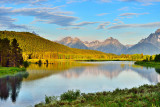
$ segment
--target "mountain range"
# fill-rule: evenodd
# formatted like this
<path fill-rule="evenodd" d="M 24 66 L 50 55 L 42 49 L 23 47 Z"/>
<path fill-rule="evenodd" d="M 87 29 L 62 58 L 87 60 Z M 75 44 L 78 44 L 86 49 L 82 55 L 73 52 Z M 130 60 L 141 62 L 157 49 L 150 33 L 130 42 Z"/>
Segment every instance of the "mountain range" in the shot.
<path fill-rule="evenodd" d="M 89 42 L 87 41 L 83 41 L 78 38 L 66 37 L 59 41 L 55 41 L 57 42 L 64 45 L 68 46 L 72 48 L 87 49 L 92 50 L 96 50 L 101 51 L 106 53 L 123 54 L 142 54 L 140 53 L 151 55 L 155 54 L 159 54 L 160 52 L 160 29 L 158 29 L 155 33 L 151 33 L 147 38 L 140 40 L 141 41 L 134 45 L 124 45 L 117 40 L 117 39 L 110 37 L 103 41 L 102 42 L 97 40 Z"/>
<path fill-rule="evenodd" d="M 57 42 L 64 45 L 68 46 L 72 48 L 85 49 L 90 49 L 78 38 L 64 37 L 66 38 L 61 39 L 63 40 L 57 41 Z"/>

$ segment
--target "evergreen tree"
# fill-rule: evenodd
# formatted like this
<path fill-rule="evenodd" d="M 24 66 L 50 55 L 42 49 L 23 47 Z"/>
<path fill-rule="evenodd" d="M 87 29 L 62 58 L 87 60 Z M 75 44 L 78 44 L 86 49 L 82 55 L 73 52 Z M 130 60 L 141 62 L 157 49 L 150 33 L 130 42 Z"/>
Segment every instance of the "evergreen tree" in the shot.
<path fill-rule="evenodd" d="M 150 56 L 150 61 L 152 61 L 152 56 Z"/>
<path fill-rule="evenodd" d="M 13 39 L 13 40 L 11 44 L 11 53 L 10 62 L 10 66 L 14 66 L 15 67 L 20 66 L 23 62 L 22 51 L 19 46 L 19 44 L 18 44 L 16 39 Z"/>
<path fill-rule="evenodd" d="M 2 39 L 0 37 L 0 67 L 1 65 L 1 57 L 2 45 Z"/>
<path fill-rule="evenodd" d="M 156 55 L 155 60 L 155 62 L 160 62 L 160 54 L 158 55 Z"/>
<path fill-rule="evenodd" d="M 7 38 L 3 38 L 5 39 L 0 40 L 0 62 L 1 60 L 0 65 L 3 66 L 9 66 L 9 62 L 10 52 L 10 42 Z"/>

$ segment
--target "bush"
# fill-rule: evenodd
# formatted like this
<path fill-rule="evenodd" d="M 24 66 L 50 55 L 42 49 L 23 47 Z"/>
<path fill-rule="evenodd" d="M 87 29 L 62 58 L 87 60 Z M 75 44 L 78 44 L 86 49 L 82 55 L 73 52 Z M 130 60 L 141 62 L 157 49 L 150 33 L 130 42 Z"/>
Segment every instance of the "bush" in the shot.
<path fill-rule="evenodd" d="M 26 69 L 29 65 L 30 64 L 26 61 L 24 61 L 23 64 Z"/>
<path fill-rule="evenodd" d="M 51 96 L 53 97 L 49 96 L 50 97 L 46 96 L 45 97 L 45 103 L 48 104 L 52 102 L 56 102 L 58 98 L 57 96 Z"/>
<path fill-rule="evenodd" d="M 70 102 L 77 99 L 79 96 L 80 98 L 80 90 L 76 90 L 75 93 L 73 90 L 69 90 L 68 92 L 63 93 L 60 97 L 61 100 L 66 100 Z"/>
<path fill-rule="evenodd" d="M 155 62 L 160 62 L 160 54 L 158 55 L 156 55 L 155 60 Z"/>

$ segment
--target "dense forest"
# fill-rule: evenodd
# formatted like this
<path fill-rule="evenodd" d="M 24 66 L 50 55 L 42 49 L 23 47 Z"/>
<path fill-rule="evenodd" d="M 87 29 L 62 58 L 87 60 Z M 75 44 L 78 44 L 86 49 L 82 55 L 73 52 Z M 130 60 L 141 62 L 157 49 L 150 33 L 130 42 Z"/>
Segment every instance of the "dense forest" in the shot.
<path fill-rule="evenodd" d="M 0 31 L 0 38 L 2 39 L 7 38 L 11 41 L 10 42 L 15 38 L 19 44 L 19 46 L 22 50 L 23 58 L 24 60 L 33 59 L 65 59 L 84 60 L 154 60 L 155 56 L 155 55 L 152 56 L 140 54 L 135 54 L 131 55 L 127 54 L 117 55 L 110 53 L 104 53 L 99 51 L 91 50 L 87 50 L 81 49 L 71 48 L 46 39 L 34 34 L 28 32 L 24 32 L 6 31 Z M 9 44 L 9 41 L 6 41 L 6 44 Z M 6 49 L 8 48 L 7 46 Z M 11 42 L 10 44 L 12 44 Z"/>
<path fill-rule="evenodd" d="M 23 62 L 22 51 L 19 46 L 19 44 L 18 44 L 16 39 L 14 39 L 10 42 L 12 43 L 9 42 L 11 41 L 6 38 L 2 39 L 0 37 L 0 66 L 7 67 L 16 67 L 20 66 Z"/>

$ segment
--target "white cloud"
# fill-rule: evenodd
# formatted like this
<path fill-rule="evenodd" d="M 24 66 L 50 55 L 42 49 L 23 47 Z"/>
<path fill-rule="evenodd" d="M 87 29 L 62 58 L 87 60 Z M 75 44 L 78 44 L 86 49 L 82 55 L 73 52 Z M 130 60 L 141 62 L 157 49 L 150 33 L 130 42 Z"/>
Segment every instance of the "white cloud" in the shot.
<path fill-rule="evenodd" d="M 32 4 L 39 3 L 47 1 L 48 0 L 0 0 L 0 1 L 1 4 L 5 3 L 18 4 L 22 4 L 27 3 Z"/>
<path fill-rule="evenodd" d="M 100 2 L 107 3 L 113 1 L 111 0 L 66 0 L 67 5 L 68 4 L 73 3 L 80 3 L 88 1 L 93 2 Z"/>
<path fill-rule="evenodd" d="M 58 11 L 59 7 L 54 7 L 50 8 L 46 7 L 28 8 L 22 8 L 14 9 L 10 7 L 0 7 L 0 17 L 4 16 L 3 17 L 3 18 L 6 17 L 9 19 L 10 18 L 10 21 L 7 21 L 11 23 L 6 23 L 5 19 L 3 20 L 1 20 L 0 24 L 4 23 L 5 22 L 7 27 L 7 24 L 9 24 L 10 28 L 14 25 L 13 22 L 17 21 L 15 20 L 11 20 L 12 19 L 11 16 L 15 16 L 19 15 L 24 16 L 31 16 L 35 18 L 35 20 L 30 23 L 35 24 L 37 22 L 41 22 L 49 24 L 55 24 L 61 26 L 84 26 L 86 25 L 98 23 L 99 22 L 84 22 L 76 23 L 74 22 L 78 20 L 78 17 L 71 16 L 69 15 L 74 13 L 73 12 L 63 11 Z M 22 28 L 25 28 L 23 25 Z M 10 25 L 13 24 L 12 26 Z M 21 27 L 20 25 L 19 27 Z"/>
<path fill-rule="evenodd" d="M 97 16 L 103 16 L 107 14 L 110 14 L 108 13 L 100 13 L 102 14 L 97 14 Z"/>
<path fill-rule="evenodd" d="M 23 8 L 21 9 L 17 9 L 11 10 L 11 14 L 17 15 L 28 16 L 32 16 L 39 20 L 46 20 L 46 23 L 51 24 L 56 24 L 62 26 L 68 26 L 72 25 L 72 23 L 78 19 L 77 17 L 69 16 L 66 15 L 65 12 L 61 12 L 61 13 L 60 15 L 60 11 L 58 15 L 56 11 L 54 13 L 53 9 L 54 11 L 54 8 L 49 9 L 47 8 Z"/>
<path fill-rule="evenodd" d="M 106 26 L 110 24 L 110 22 L 103 22 L 105 23 L 101 23 L 97 28 L 98 30 L 101 29 L 105 29 Z"/>
<path fill-rule="evenodd" d="M 111 0 L 100 0 L 100 2 L 106 2 L 107 3 L 113 1 Z"/>
<path fill-rule="evenodd" d="M 130 2 L 136 2 L 134 1 L 139 2 L 160 2 L 160 0 L 121 0 L 119 1 Z"/>
<path fill-rule="evenodd" d="M 79 3 L 87 1 L 88 0 L 66 0 L 66 2 L 67 4 L 74 3 L 80 2 Z"/>
<path fill-rule="evenodd" d="M 119 9 L 117 10 L 119 11 L 125 11 L 129 10 L 129 7 L 123 7 Z"/>
<path fill-rule="evenodd" d="M 134 28 L 138 27 L 145 28 L 149 28 L 160 27 L 160 22 L 154 22 L 154 23 L 140 24 L 125 24 L 113 26 L 106 28 L 109 29 L 117 29 L 130 28 Z"/>
<path fill-rule="evenodd" d="M 119 21 L 121 19 L 114 19 L 114 21 Z"/>
<path fill-rule="evenodd" d="M 66 27 L 64 28 L 58 28 L 56 29 L 65 30 L 71 30 L 76 29 L 74 30 L 82 29 L 82 27 Z"/>
<path fill-rule="evenodd" d="M 120 16 L 132 16 L 137 15 L 135 16 L 148 14 L 150 13 L 124 13 L 119 15 Z"/>
<path fill-rule="evenodd" d="M 9 16 L 7 16 L 11 14 L 10 10 L 13 8 L 7 7 L 0 7 L 0 28 L 16 29 L 24 29 L 28 30 L 29 28 L 27 26 L 23 25 L 17 25 L 13 23 L 17 21 L 17 20 L 12 18 Z"/>
<path fill-rule="evenodd" d="M 0 7 L 0 16 L 6 17 L 10 18 L 9 17 L 18 15 L 27 16 L 31 16 L 35 17 L 37 22 L 39 21 L 42 22 L 42 20 L 46 20 L 44 21 L 43 22 L 51 24 L 56 24 L 62 26 L 68 26 L 72 25 L 72 23 L 78 19 L 77 17 L 69 16 L 65 15 L 67 14 L 71 14 L 68 12 L 58 12 L 54 10 L 58 9 L 54 7 L 52 8 L 27 8 L 15 9 L 7 7 Z M 2 19 L 0 23 L 4 23 L 5 21 L 4 22 L 5 18 L 3 21 Z M 13 22 L 12 23 L 16 21 L 9 21 L 10 23 Z"/>
<path fill-rule="evenodd" d="M 4 28 L 13 29 L 24 29 L 28 30 L 29 28 L 27 26 L 23 25 L 17 25 L 12 23 L 16 21 L 17 20 L 6 16 L 0 16 L 0 21 L 1 19 L 0 24 L 0 28 Z"/>
<path fill-rule="evenodd" d="M 99 23 L 97 22 L 80 22 L 82 23 L 74 24 L 72 25 L 75 26 L 83 26 L 93 24 Z"/>
<path fill-rule="evenodd" d="M 127 2 L 138 2 L 142 3 L 143 6 L 146 6 L 151 5 L 155 2 L 160 2 L 160 0 L 120 0 L 118 1 Z"/>

